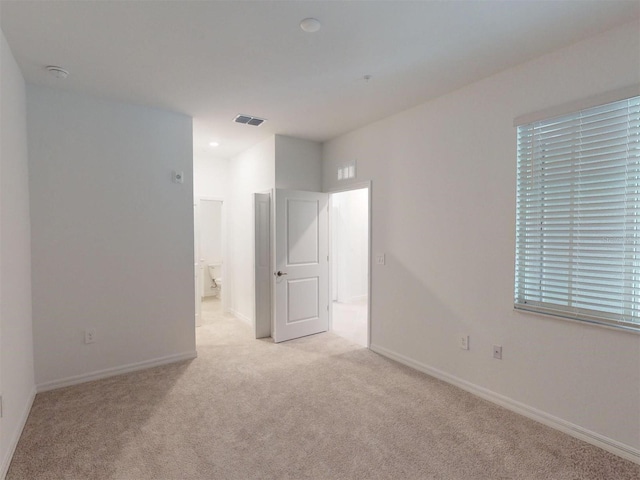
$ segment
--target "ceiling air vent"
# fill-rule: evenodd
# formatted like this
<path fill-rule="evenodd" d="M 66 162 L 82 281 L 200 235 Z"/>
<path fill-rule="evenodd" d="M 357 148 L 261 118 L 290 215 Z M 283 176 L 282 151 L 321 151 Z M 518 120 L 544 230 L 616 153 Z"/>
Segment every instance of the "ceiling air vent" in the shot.
<path fill-rule="evenodd" d="M 238 123 L 251 125 L 254 126 L 260 126 L 266 120 L 260 118 L 247 115 L 240 114 L 235 117 L 234 122 Z"/>

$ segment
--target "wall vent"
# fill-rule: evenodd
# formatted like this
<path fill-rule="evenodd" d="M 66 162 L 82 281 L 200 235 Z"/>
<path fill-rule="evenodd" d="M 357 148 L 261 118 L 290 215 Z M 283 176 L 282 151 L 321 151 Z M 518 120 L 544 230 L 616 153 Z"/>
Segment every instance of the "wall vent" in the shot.
<path fill-rule="evenodd" d="M 240 114 L 235 117 L 234 122 L 244 124 L 255 126 L 259 126 L 267 120 L 260 118 L 242 114 Z"/>

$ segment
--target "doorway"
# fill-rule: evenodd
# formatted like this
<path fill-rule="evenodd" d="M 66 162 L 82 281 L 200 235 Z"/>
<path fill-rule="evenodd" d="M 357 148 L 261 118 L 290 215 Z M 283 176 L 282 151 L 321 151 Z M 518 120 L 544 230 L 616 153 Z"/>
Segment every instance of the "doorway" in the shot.
<path fill-rule="evenodd" d="M 200 326 L 213 316 L 223 313 L 224 283 L 224 218 L 223 200 L 213 198 L 200 198 L 196 204 L 196 214 L 194 219 L 196 244 L 196 280 L 195 284 L 196 294 L 196 326 Z"/>
<path fill-rule="evenodd" d="M 370 344 L 369 321 L 369 247 L 370 243 L 369 212 L 369 186 L 352 190 L 330 193 L 330 210 L 331 274 L 330 278 L 331 312 L 330 330 L 336 334 L 367 348 Z"/>

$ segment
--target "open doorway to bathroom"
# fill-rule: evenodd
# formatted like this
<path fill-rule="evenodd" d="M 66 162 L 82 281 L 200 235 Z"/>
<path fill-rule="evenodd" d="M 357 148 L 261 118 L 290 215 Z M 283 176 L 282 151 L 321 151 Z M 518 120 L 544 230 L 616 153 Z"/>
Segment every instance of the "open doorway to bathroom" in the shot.
<path fill-rule="evenodd" d="M 364 347 L 369 347 L 369 234 L 369 188 L 365 187 L 352 190 L 330 193 L 331 267 L 331 331 Z"/>
<path fill-rule="evenodd" d="M 224 212 L 222 200 L 210 198 L 199 198 L 195 205 L 194 223 L 195 227 L 196 277 L 196 327 L 206 323 L 206 319 L 223 312 L 224 280 L 224 236 L 223 232 L 224 224 L 223 218 Z"/>

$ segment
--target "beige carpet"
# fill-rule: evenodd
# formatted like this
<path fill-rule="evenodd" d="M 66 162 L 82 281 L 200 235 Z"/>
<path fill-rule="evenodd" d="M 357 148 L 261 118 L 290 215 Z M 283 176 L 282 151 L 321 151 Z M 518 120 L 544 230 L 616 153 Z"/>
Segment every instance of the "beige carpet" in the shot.
<path fill-rule="evenodd" d="M 322 334 L 277 345 L 252 339 L 249 326 L 208 309 L 198 330 L 198 358 L 192 361 L 161 367 L 38 395 L 8 474 L 9 480 L 64 479 L 534 479 L 640 479 L 640 467 L 599 449 L 493 405 L 456 388 L 388 360 L 332 334 Z"/>

